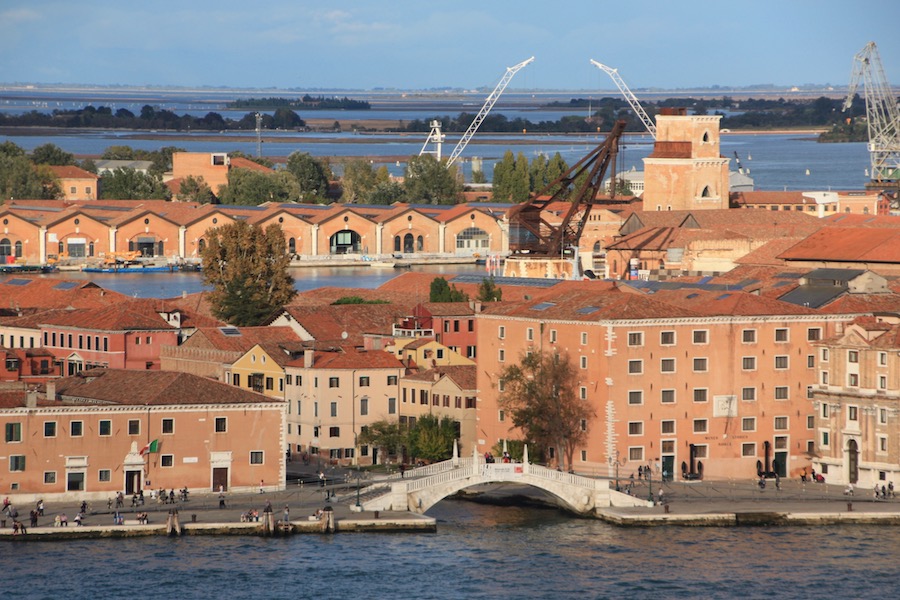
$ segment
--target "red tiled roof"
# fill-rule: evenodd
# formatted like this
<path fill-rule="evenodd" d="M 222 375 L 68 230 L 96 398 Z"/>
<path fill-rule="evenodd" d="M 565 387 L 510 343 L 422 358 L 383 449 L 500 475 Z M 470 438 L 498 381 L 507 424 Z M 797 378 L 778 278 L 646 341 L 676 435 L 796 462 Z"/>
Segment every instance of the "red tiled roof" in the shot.
<path fill-rule="evenodd" d="M 58 179 L 85 179 L 98 180 L 100 176 L 75 166 L 56 166 L 52 165 L 48 167 Z"/>
<path fill-rule="evenodd" d="M 262 327 L 226 327 L 230 331 L 235 330 L 239 335 L 227 335 L 223 332 L 221 327 L 200 327 L 181 345 L 184 347 L 209 349 L 245 353 L 255 345 L 265 343 L 276 343 L 301 342 L 294 331 L 289 327 Z"/>
<path fill-rule="evenodd" d="M 885 228 L 861 228 L 824 227 L 782 253 L 777 257 L 787 260 L 802 260 L 859 262 L 900 263 L 900 230 Z"/>
<path fill-rule="evenodd" d="M 377 350 L 369 351 L 359 350 L 349 345 L 344 345 L 332 350 L 315 350 L 313 354 L 313 368 L 334 370 L 341 369 L 402 369 L 403 365 L 395 356 L 387 352 Z M 300 357 L 292 361 L 288 362 L 286 366 L 295 367 L 304 367 L 304 357 Z"/>
<path fill-rule="evenodd" d="M 202 377 L 182 372 L 92 369 L 75 376 L 61 379 L 56 382 L 57 395 L 63 404 L 69 398 L 77 398 L 81 405 L 84 399 L 93 400 L 103 404 L 144 405 L 148 406 L 198 404 L 210 405 L 267 403 L 277 401 L 269 397 Z"/>
<path fill-rule="evenodd" d="M 741 291 L 712 291 L 693 289 L 679 289 L 677 290 L 658 290 L 653 297 L 664 302 L 683 307 L 704 315 L 735 316 L 796 315 L 804 315 L 817 314 L 816 310 L 781 301 L 774 298 L 752 294 Z"/>
<path fill-rule="evenodd" d="M 96 309 L 83 309 L 68 311 L 57 311 L 46 314 L 46 319 L 40 325 L 47 325 L 60 326 L 85 330 L 116 331 L 151 330 L 174 330 L 175 328 L 163 319 L 151 303 L 131 301 Z"/>
<path fill-rule="evenodd" d="M 50 309 L 57 308 L 97 308 L 129 300 L 130 297 L 104 289 L 89 281 L 52 278 L 33 276 L 12 275 L 0 278 L 0 295 L 4 308 L 9 307 Z M 28 283 L 21 284 L 24 280 Z"/>
<path fill-rule="evenodd" d="M 423 381 L 434 381 L 436 374 L 438 378 L 446 376 L 450 379 L 463 391 L 473 391 L 477 389 L 477 365 L 459 365 L 457 366 L 449 366 L 437 367 L 423 371 L 414 372 L 404 376 L 404 379 Z"/>
<path fill-rule="evenodd" d="M 851 213 L 843 213 L 841 214 L 833 214 L 821 220 L 827 225 L 838 227 L 850 227 L 854 228 L 865 227 L 892 228 L 900 228 L 900 216 L 853 214 Z"/>
<path fill-rule="evenodd" d="M 362 346 L 364 334 L 390 334 L 394 323 L 409 313 L 409 307 L 401 307 L 391 304 L 360 304 L 358 305 L 294 305 L 285 307 L 285 311 L 318 342 L 333 342 Z"/>

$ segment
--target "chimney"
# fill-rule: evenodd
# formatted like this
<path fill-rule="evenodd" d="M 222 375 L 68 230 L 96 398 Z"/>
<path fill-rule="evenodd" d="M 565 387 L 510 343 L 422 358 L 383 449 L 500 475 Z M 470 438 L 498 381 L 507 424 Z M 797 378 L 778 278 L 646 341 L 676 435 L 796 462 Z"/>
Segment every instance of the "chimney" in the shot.
<path fill-rule="evenodd" d="M 56 400 L 56 381 L 48 381 L 45 386 L 46 392 L 46 397 L 48 401 L 52 401 Z"/>
<path fill-rule="evenodd" d="M 314 351 L 311 349 L 304 349 L 304 368 L 312 368 L 314 360 Z"/>
<path fill-rule="evenodd" d="M 29 409 L 33 409 L 37 407 L 37 391 L 29 389 L 26 393 L 26 400 L 25 407 Z"/>
<path fill-rule="evenodd" d="M 439 371 L 435 370 L 433 374 L 434 381 L 437 382 L 440 378 L 442 374 Z"/>

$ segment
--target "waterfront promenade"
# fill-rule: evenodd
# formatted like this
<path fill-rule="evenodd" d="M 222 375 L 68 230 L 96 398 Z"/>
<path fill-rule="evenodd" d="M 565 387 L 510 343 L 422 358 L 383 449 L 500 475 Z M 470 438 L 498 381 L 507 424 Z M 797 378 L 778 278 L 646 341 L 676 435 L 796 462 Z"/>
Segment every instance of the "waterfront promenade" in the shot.
<path fill-rule="evenodd" d="M 323 488 L 314 482 L 290 484 L 286 490 L 225 495 L 226 508 L 219 508 L 219 495 L 215 493 L 192 493 L 186 503 L 177 498 L 175 505 L 147 501 L 144 506 L 132 507 L 130 497 L 119 511 L 125 522 L 122 526 L 114 523 L 115 508 L 91 502 L 82 526 L 77 526 L 73 520 L 79 509 L 79 503 L 45 503 L 45 513 L 36 528 L 29 527 L 26 535 L 14 536 L 10 518 L 0 530 L 0 539 L 56 539 L 72 537 L 128 537 L 146 535 L 164 535 L 170 510 L 178 509 L 180 525 L 185 535 L 263 535 L 263 512 L 266 502 L 271 502 L 274 520 L 283 521 L 285 505 L 290 511 L 291 533 L 323 533 L 324 521 L 309 518 L 327 506 L 333 511 L 336 531 L 387 531 L 434 532 L 436 524 L 434 519 L 411 512 L 389 512 L 357 511 L 355 507 L 356 482 L 351 478 L 349 483 L 330 484 Z M 686 526 L 883 524 L 900 525 L 900 498 L 876 499 L 871 489 L 856 489 L 853 496 L 845 495 L 843 486 L 783 480 L 779 491 L 771 479 L 763 491 L 753 480 L 673 482 L 663 484 L 664 504 L 651 507 L 617 507 L 598 509 L 597 517 L 619 526 L 679 525 Z M 549 498 L 538 490 L 517 485 L 494 485 L 468 489 L 466 495 L 492 503 L 513 503 L 515 498 L 528 497 L 550 502 Z M 636 481 L 633 490 L 635 497 L 648 498 L 651 486 L 645 481 Z M 19 519 L 28 526 L 28 513 L 34 506 L 18 505 Z M 54 527 L 54 517 L 66 513 L 69 527 Z M 243 522 L 241 515 L 256 510 L 261 521 Z M 137 524 L 136 517 L 141 512 L 148 513 L 148 525 Z M 659 481 L 652 482 L 654 500 L 658 501 Z M 629 481 L 619 480 L 623 488 Z"/>

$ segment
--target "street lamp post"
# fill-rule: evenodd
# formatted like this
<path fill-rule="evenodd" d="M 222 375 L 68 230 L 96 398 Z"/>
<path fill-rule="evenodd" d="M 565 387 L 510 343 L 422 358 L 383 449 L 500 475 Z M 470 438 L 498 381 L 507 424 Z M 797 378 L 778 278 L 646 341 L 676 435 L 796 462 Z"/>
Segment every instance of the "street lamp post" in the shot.
<path fill-rule="evenodd" d="M 615 466 L 615 487 L 616 491 L 620 491 L 619 478 L 619 469 L 620 465 L 624 467 L 625 461 L 623 458 L 620 462 L 620 454 L 618 450 L 615 451 L 615 457 L 612 456 L 608 457 L 608 462 L 611 466 Z"/>
<path fill-rule="evenodd" d="M 356 506 L 357 508 L 361 508 L 360 499 L 360 473 L 358 469 L 356 474 L 357 484 L 357 489 Z"/>

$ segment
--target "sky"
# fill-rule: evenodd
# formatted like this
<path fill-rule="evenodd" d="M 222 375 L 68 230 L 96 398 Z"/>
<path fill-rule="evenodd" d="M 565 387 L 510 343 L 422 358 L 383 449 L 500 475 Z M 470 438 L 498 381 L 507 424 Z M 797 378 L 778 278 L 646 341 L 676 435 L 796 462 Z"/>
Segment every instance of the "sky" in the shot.
<path fill-rule="evenodd" d="M 493 88 L 508 68 L 534 55 L 535 61 L 518 73 L 508 89 L 615 90 L 609 77 L 590 63 L 589 58 L 616 68 L 631 88 L 689 89 L 715 86 L 744 87 L 765 84 L 788 87 L 809 84 L 847 86 L 854 57 L 870 40 L 876 42 L 889 82 L 900 87 L 900 0 L 869 0 L 863 4 L 838 0 L 638 1 L 456 0 L 448 3 L 431 0 L 261 0 L 156 0 L 149 2 L 124 2 L 120 0 L 3 0 L 0 4 L 0 83 L 92 84 L 340 90 L 463 88 Z"/>

